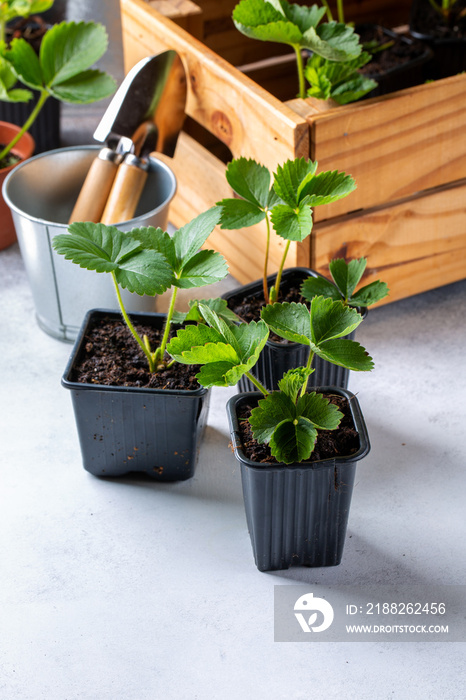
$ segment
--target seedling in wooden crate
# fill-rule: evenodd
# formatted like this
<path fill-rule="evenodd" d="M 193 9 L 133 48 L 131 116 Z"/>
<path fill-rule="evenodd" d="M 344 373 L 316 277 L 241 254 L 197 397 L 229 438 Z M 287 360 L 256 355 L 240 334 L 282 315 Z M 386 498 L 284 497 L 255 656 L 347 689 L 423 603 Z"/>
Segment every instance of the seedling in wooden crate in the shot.
<path fill-rule="evenodd" d="M 288 464 L 308 459 L 313 451 L 318 429 L 332 430 L 338 427 L 343 414 L 321 394 L 314 392 L 306 393 L 309 375 L 313 372 L 312 363 L 315 355 L 352 370 L 367 371 L 373 369 L 373 362 L 364 348 L 357 343 L 344 337 L 353 331 L 362 321 L 360 314 L 340 301 L 315 297 L 309 310 L 304 304 L 290 303 L 276 303 L 263 309 L 261 321 L 237 325 L 221 318 L 210 308 L 200 304 L 199 308 L 207 323 L 187 327 L 179 331 L 167 347 L 168 353 L 180 363 L 202 365 L 196 379 L 205 387 L 218 386 L 234 386 L 244 374 L 265 397 L 252 412 L 249 420 L 255 439 L 260 443 L 268 443 L 272 454 L 278 461 Z M 309 346 L 309 356 L 306 366 L 287 371 L 279 383 L 279 391 L 269 392 L 250 371 L 256 363 L 269 335 L 269 328 L 283 338 Z"/>
<path fill-rule="evenodd" d="M 449 22 L 452 15 L 453 7 L 457 2 L 457 0 L 443 0 L 439 3 L 434 0 L 429 0 L 430 5 L 448 22 Z M 466 15 L 466 8 L 463 9 L 458 12 L 458 18 L 464 18 Z"/>
<path fill-rule="evenodd" d="M 339 258 L 329 262 L 329 270 L 334 283 L 322 276 L 308 278 L 302 283 L 301 294 L 306 300 L 311 301 L 315 297 L 320 295 L 334 300 L 341 300 L 346 306 L 359 307 L 368 307 L 386 297 L 389 292 L 387 284 L 378 280 L 362 287 L 355 291 L 361 280 L 367 264 L 367 258 L 354 259 L 348 262 L 343 259 Z"/>
<path fill-rule="evenodd" d="M 200 250 L 219 220 L 220 210 L 214 207 L 191 221 L 171 236 L 160 228 L 148 227 L 137 228 L 125 233 L 115 227 L 87 222 L 72 223 L 69 228 L 69 233 L 55 236 L 53 246 L 59 254 L 86 269 L 110 273 L 114 282 L 118 303 L 124 319 L 132 335 L 146 357 L 150 372 L 159 371 L 174 363 L 165 353 L 173 320 L 178 288 L 198 288 L 221 280 L 227 275 L 227 266 L 223 256 L 211 250 Z M 139 294 L 156 295 L 172 289 L 171 298 L 160 345 L 155 350 L 151 348 L 147 337 L 140 337 L 126 311 L 121 296 L 120 287 Z"/>
<path fill-rule="evenodd" d="M 358 35 L 354 33 L 354 29 L 345 23 L 332 21 L 321 23 L 327 8 L 314 5 L 310 7 L 291 4 L 284 0 L 243 0 L 234 8 L 232 17 L 236 27 L 242 33 L 249 37 L 263 41 L 270 41 L 289 45 L 295 53 L 299 85 L 298 97 L 306 97 L 305 78 L 302 50 L 307 50 L 330 61 L 347 61 L 358 57 L 362 50 Z"/>
<path fill-rule="evenodd" d="M 267 230 L 267 238 L 263 271 L 263 290 L 266 303 L 277 301 L 280 287 L 281 279 L 291 241 L 303 241 L 311 232 L 313 224 L 312 210 L 315 206 L 328 204 L 349 195 L 357 187 L 352 177 L 342 172 L 334 171 L 326 171 L 316 174 L 318 164 L 303 158 L 288 161 L 278 167 L 271 186 L 272 177 L 270 171 L 264 166 L 251 159 L 239 158 L 229 163 L 226 170 L 227 181 L 239 198 L 223 199 L 218 204 L 222 207 L 221 228 L 232 230 L 251 226 L 265 219 Z M 274 286 L 269 290 L 267 284 L 267 271 L 271 229 L 271 224 L 278 235 L 287 241 Z"/>

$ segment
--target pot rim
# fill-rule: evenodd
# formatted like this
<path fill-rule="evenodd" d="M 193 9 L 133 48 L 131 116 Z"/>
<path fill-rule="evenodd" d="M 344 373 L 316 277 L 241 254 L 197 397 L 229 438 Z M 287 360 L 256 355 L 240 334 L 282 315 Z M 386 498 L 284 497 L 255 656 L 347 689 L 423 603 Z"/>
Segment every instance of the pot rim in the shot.
<path fill-rule="evenodd" d="M 230 398 L 227 404 L 227 412 L 230 426 L 231 444 L 236 458 L 242 465 L 257 472 L 280 472 L 284 470 L 296 471 L 300 470 L 333 468 L 336 464 L 346 464 L 359 461 L 369 454 L 371 447 L 367 430 L 357 397 L 349 390 L 334 386 L 323 386 L 312 389 L 321 393 L 332 393 L 340 395 L 348 399 L 354 423 L 360 439 L 360 447 L 358 451 L 348 456 L 328 458 L 315 462 L 306 461 L 290 464 L 259 463 L 247 458 L 242 450 L 237 413 L 237 405 L 244 400 L 252 400 L 264 398 L 260 392 L 241 392 Z"/>
<path fill-rule="evenodd" d="M 97 145 L 79 145 L 59 148 L 44 152 L 31 157 L 15 165 L 14 170 L 7 175 L 2 187 L 2 194 L 5 201 L 12 210 L 29 221 L 45 225 L 51 225 L 55 228 L 60 229 L 67 230 L 69 225 L 68 223 L 63 224 L 27 214 L 12 201 L 8 193 L 8 188 L 12 178 L 16 176 L 19 170 L 41 159 L 66 152 L 83 151 L 95 151 L 96 155 L 102 148 L 102 146 Z M 151 155 L 150 154 L 149 160 L 156 163 L 158 167 L 168 175 L 171 181 L 171 187 L 170 192 L 166 199 L 156 207 L 126 222 L 117 222 L 115 226 L 124 223 L 126 227 L 137 227 L 138 223 L 145 220 L 150 216 L 152 216 L 169 205 L 176 193 L 177 187 L 177 182 L 176 177 L 172 169 L 163 161 Z"/>
<path fill-rule="evenodd" d="M 121 317 L 121 312 L 117 309 L 109 309 L 95 308 L 89 310 L 86 314 L 75 341 L 61 379 L 61 385 L 68 390 L 77 391 L 90 391 L 145 394 L 159 394 L 177 396 L 182 396 L 188 398 L 196 398 L 205 395 L 210 389 L 201 386 L 197 389 L 164 389 L 148 387 L 120 386 L 97 384 L 92 384 L 76 382 L 69 379 L 74 363 L 80 351 L 85 339 L 85 332 L 93 314 L 103 314 Z M 166 313 L 156 312 L 129 312 L 130 318 L 162 318 L 166 317 Z"/>

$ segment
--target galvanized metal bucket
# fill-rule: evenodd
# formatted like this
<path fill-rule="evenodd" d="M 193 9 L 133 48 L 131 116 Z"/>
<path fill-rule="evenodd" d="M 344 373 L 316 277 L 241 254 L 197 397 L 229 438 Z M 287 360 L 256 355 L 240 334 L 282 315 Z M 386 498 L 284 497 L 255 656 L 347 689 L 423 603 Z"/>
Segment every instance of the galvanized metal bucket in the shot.
<path fill-rule="evenodd" d="M 74 341 L 87 311 L 95 307 L 118 308 L 111 276 L 82 269 L 54 251 L 51 244 L 55 235 L 66 232 L 70 215 L 91 163 L 100 150 L 100 146 L 78 146 L 53 150 L 31 158 L 17 166 L 4 181 L 3 197 L 11 209 L 22 256 L 33 295 L 38 324 L 49 335 L 64 341 Z M 149 175 L 134 218 L 115 226 L 124 231 L 143 226 L 167 227 L 169 205 L 176 191 L 176 177 L 164 162 L 151 157 Z M 127 311 L 155 311 L 155 298 L 128 293 L 124 289 L 123 298 Z"/>

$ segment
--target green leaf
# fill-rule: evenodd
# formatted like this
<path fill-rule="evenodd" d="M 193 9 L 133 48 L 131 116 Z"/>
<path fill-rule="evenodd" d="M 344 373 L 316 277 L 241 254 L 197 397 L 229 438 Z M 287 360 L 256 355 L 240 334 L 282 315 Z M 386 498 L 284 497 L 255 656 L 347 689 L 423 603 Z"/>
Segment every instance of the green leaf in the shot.
<path fill-rule="evenodd" d="M 331 97 L 332 91 L 332 84 L 330 80 L 323 71 L 319 71 L 313 68 L 306 68 L 305 77 L 311 86 L 307 91 L 307 96 L 316 98 L 318 99 L 327 100 Z"/>
<path fill-rule="evenodd" d="M 298 159 L 286 161 L 283 165 L 277 167 L 277 171 L 274 175 L 273 189 L 280 198 L 291 208 L 296 208 L 301 200 L 301 193 L 306 184 L 313 178 L 317 169 L 317 163 L 299 157 Z"/>
<path fill-rule="evenodd" d="M 308 204 L 313 207 L 320 205 L 329 204 L 347 196 L 357 187 L 352 177 L 342 172 L 334 171 L 325 171 L 318 174 L 307 182 L 302 190 L 302 197 L 309 197 Z"/>
<path fill-rule="evenodd" d="M 226 387 L 235 385 L 237 380 L 234 378 L 230 381 L 227 375 L 232 368 L 231 364 L 227 362 L 213 362 L 201 367 L 200 371 L 196 374 L 196 378 L 201 385 L 207 388 L 214 386 Z"/>
<path fill-rule="evenodd" d="M 333 301 L 332 299 L 319 296 L 314 298 L 311 303 L 310 315 L 311 321 L 311 336 L 313 344 L 320 347 L 321 344 L 329 340 L 339 338 L 347 335 L 353 331 L 362 321 L 362 317 L 356 310 L 344 305 L 342 301 Z"/>
<path fill-rule="evenodd" d="M 259 401 L 258 406 L 251 411 L 249 422 L 253 431 L 254 438 L 261 444 L 269 441 L 277 427 L 284 420 L 289 420 L 293 421 L 296 417 L 296 408 L 294 404 L 286 394 L 276 391 L 270 393 L 266 398 Z"/>
<path fill-rule="evenodd" d="M 304 33 L 303 38 L 300 44 L 302 48 L 306 48 L 327 59 L 334 61 L 345 61 L 359 56 L 362 50 L 358 35 L 354 33 L 354 29 L 348 25 L 342 23 L 332 22 L 322 23 L 317 29 L 311 27 Z"/>
<path fill-rule="evenodd" d="M 260 352 L 267 341 L 268 333 L 267 326 L 262 322 L 237 325 L 231 324 L 218 317 L 214 310 L 200 303 L 199 308 L 203 316 L 209 325 L 201 324 L 181 329 L 167 347 L 169 354 L 179 362 L 187 364 L 200 364 L 204 365 L 197 377 L 199 382 L 204 386 L 230 386 L 236 384 L 239 378 L 256 364 Z"/>
<path fill-rule="evenodd" d="M 269 332 L 267 326 L 262 320 L 258 322 L 251 322 L 247 324 L 234 325 L 231 329 L 233 334 L 240 349 L 242 364 L 247 367 L 247 371 L 255 365 L 263 348 L 268 340 Z"/>
<path fill-rule="evenodd" d="M 311 87 L 306 94 L 321 99 L 333 99 L 340 104 L 345 104 L 355 101 L 372 90 L 377 86 L 376 82 L 360 74 L 357 70 L 371 60 L 370 53 L 362 52 L 357 58 L 341 62 L 330 61 L 315 54 L 308 59 L 305 69 L 305 76 Z"/>
<path fill-rule="evenodd" d="M 347 339 L 337 339 L 327 341 L 317 346 L 311 345 L 312 350 L 323 359 L 334 364 L 356 371 L 369 371 L 373 369 L 374 364 L 372 359 L 364 348 L 357 342 Z"/>
<path fill-rule="evenodd" d="M 308 308 L 303 304 L 283 302 L 279 303 L 270 304 L 262 308 L 261 313 L 261 317 L 273 332 L 285 339 L 305 345 L 310 345 L 312 338 L 311 331 L 310 316 Z"/>
<path fill-rule="evenodd" d="M 219 317 L 211 307 L 205 306 L 201 303 L 199 305 L 199 309 L 204 319 L 209 326 L 216 330 L 219 334 L 221 341 L 233 346 L 239 358 L 242 356 L 242 351 L 234 334 L 235 325 Z"/>
<path fill-rule="evenodd" d="M 311 422 L 316 428 L 324 430 L 333 430 L 338 427 L 343 416 L 337 407 L 321 394 L 314 392 L 304 394 L 299 398 L 297 406 L 297 413 Z"/>
<path fill-rule="evenodd" d="M 303 34 L 311 27 L 317 27 L 325 14 L 326 10 L 325 7 L 318 7 L 316 4 L 309 7 L 296 4 L 290 4 L 286 1 L 278 0 L 282 5 L 284 13 L 288 20 L 297 25 Z"/>
<path fill-rule="evenodd" d="M 388 285 L 384 282 L 377 280 L 363 287 L 354 294 L 349 302 L 352 306 L 367 307 L 377 302 L 386 297 L 389 293 Z"/>
<path fill-rule="evenodd" d="M 188 325 L 184 328 L 179 330 L 167 346 L 167 350 L 171 356 L 179 362 L 185 364 L 191 364 L 191 360 L 185 360 L 185 353 L 195 352 L 197 348 L 203 348 L 205 345 L 224 344 L 224 339 L 218 331 L 204 324 Z M 212 353 L 212 361 L 215 361 L 215 353 L 213 348 Z"/>
<path fill-rule="evenodd" d="M 307 203 L 305 199 L 296 210 L 285 204 L 279 204 L 274 207 L 271 214 L 271 219 L 274 229 L 279 236 L 286 240 L 302 242 L 311 232 L 313 224 L 312 213 L 311 207 Z"/>
<path fill-rule="evenodd" d="M 228 267 L 224 258 L 220 253 L 209 250 L 201 250 L 184 265 L 180 274 L 175 283 L 179 288 L 196 288 L 217 282 L 225 278 L 228 273 Z"/>
<path fill-rule="evenodd" d="M 171 236 L 161 228 L 149 227 L 139 227 L 131 230 L 127 235 L 136 240 L 140 244 L 142 248 L 155 251 L 163 255 L 171 266 L 173 270 L 177 269 L 177 261 L 175 247 Z"/>
<path fill-rule="evenodd" d="M 251 159 L 241 157 L 230 162 L 227 167 L 226 172 L 226 179 L 234 191 L 242 198 L 262 209 L 266 207 L 268 202 L 271 178 L 270 173 L 266 167 Z"/>
<path fill-rule="evenodd" d="M 315 370 L 309 370 L 304 367 L 299 367 L 288 370 L 278 382 L 279 389 L 291 399 L 293 403 L 296 403 L 299 393 L 300 393 L 305 382 L 307 383 L 309 376 Z"/>
<path fill-rule="evenodd" d="M 277 10 L 271 2 L 264 2 L 264 0 L 241 0 L 235 7 L 232 14 L 233 22 L 237 24 L 253 27 L 263 25 L 272 22 L 283 21 L 284 14 L 282 10 Z"/>
<path fill-rule="evenodd" d="M 24 39 L 15 38 L 11 43 L 10 47 L 6 55 L 8 60 L 11 64 L 19 80 L 32 89 L 41 90 L 44 84 L 40 63 L 37 55 L 30 44 Z"/>
<path fill-rule="evenodd" d="M 224 199 L 216 204 L 222 208 L 221 225 L 221 229 L 234 230 L 249 227 L 262 221 L 265 217 L 265 212 L 256 205 L 243 199 Z"/>
<path fill-rule="evenodd" d="M 175 311 L 173 317 L 173 323 L 180 324 L 186 321 L 191 321 L 202 322 L 205 320 L 202 315 L 199 308 L 200 304 L 214 310 L 219 317 L 230 322 L 235 323 L 241 322 L 239 318 L 233 311 L 231 311 L 228 307 L 226 299 L 218 298 L 204 299 L 194 299 L 189 301 L 189 312 L 183 312 Z"/>
<path fill-rule="evenodd" d="M 40 54 L 40 63 L 42 68 L 43 78 L 46 85 L 54 87 L 71 79 L 88 69 L 101 58 L 108 48 L 108 36 L 104 26 L 93 22 L 63 22 L 53 26 L 45 35 L 41 43 Z"/>
<path fill-rule="evenodd" d="M 42 13 L 49 9 L 53 4 L 53 0 L 4 0 L 0 5 L 0 20 L 6 23 L 18 17 L 26 18 L 32 14 Z"/>
<path fill-rule="evenodd" d="M 17 81 L 17 76 L 11 64 L 2 56 L 0 56 L 0 101 L 9 102 L 28 102 L 33 96 L 32 91 L 15 88 Z"/>
<path fill-rule="evenodd" d="M 292 46 L 299 46 L 302 40 L 302 34 L 298 27 L 292 23 L 281 20 L 277 21 L 255 26 L 248 26 L 236 21 L 234 22 L 237 29 L 242 33 L 248 37 L 263 41 L 269 41 L 279 43 L 283 43 Z"/>
<path fill-rule="evenodd" d="M 105 73 L 98 70 L 88 70 L 68 80 L 56 84 L 49 88 L 49 92 L 57 99 L 64 102 L 75 104 L 90 104 L 113 94 L 115 90 L 115 83 L 114 79 Z"/>
<path fill-rule="evenodd" d="M 198 252 L 220 220 L 221 210 L 218 206 L 212 208 L 200 214 L 174 233 L 172 238 L 175 248 L 178 264 L 177 272 L 181 273 L 183 268 Z"/>
<path fill-rule="evenodd" d="M 354 259 L 347 263 L 345 259 L 339 258 L 330 261 L 329 268 L 332 277 L 345 300 L 350 299 L 356 287 L 360 281 L 366 268 L 367 258 Z"/>
<path fill-rule="evenodd" d="M 301 294 L 306 300 L 311 301 L 316 296 L 321 296 L 335 300 L 341 300 L 341 295 L 337 287 L 327 279 L 321 276 L 314 277 L 310 276 L 303 283 L 301 287 Z"/>
<path fill-rule="evenodd" d="M 287 464 L 291 464 L 309 459 L 314 448 L 317 437 L 317 431 L 314 427 L 307 419 L 301 417 L 292 421 L 283 421 L 277 428 L 271 437 L 269 445 L 272 455 L 280 462 Z"/>
<path fill-rule="evenodd" d="M 142 249 L 136 241 L 115 227 L 87 222 L 72 224 L 69 228 L 69 233 L 55 236 L 53 240 L 53 246 L 56 251 L 81 267 L 98 272 L 113 272 L 119 285 L 135 293 L 152 295 L 161 294 L 171 286 L 173 279 L 172 271 L 165 258 L 157 252 Z"/>
<path fill-rule="evenodd" d="M 361 75 L 357 75 L 353 79 L 343 83 L 334 88 L 331 92 L 331 98 L 340 105 L 344 105 L 358 100 L 376 88 L 379 84 L 374 80 Z"/>

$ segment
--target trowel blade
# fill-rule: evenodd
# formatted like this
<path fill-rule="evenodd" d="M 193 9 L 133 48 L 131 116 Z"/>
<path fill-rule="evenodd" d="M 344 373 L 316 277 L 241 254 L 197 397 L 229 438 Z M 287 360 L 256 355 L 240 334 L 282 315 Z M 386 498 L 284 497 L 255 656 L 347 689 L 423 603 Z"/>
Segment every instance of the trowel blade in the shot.
<path fill-rule="evenodd" d="M 106 142 L 110 148 L 115 148 L 122 137 L 130 138 L 133 142 L 142 125 L 152 124 L 161 133 L 155 150 L 172 157 L 178 135 L 185 117 L 186 81 L 183 65 L 176 51 L 169 50 L 155 56 L 143 59 L 132 68 L 121 84 L 94 133 L 94 138 L 100 142 Z M 169 132 L 169 139 L 163 134 Z"/>

